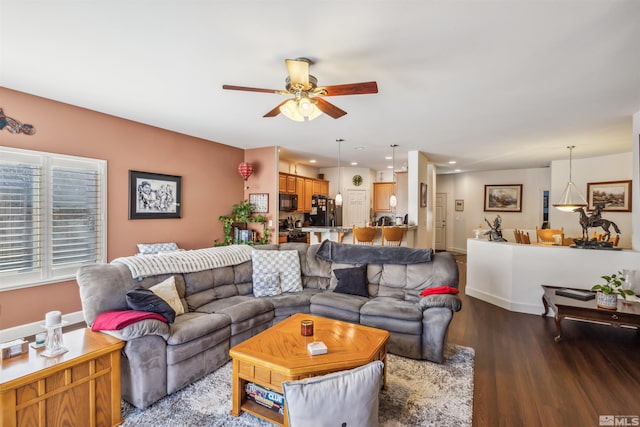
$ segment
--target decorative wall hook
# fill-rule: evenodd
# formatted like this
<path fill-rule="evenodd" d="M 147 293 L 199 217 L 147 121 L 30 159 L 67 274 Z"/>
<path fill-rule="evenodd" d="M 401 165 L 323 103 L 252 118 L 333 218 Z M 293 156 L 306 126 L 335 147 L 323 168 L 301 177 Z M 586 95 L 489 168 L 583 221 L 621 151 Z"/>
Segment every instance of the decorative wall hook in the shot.
<path fill-rule="evenodd" d="M 0 130 L 5 129 L 5 128 L 11 133 L 23 133 L 27 135 L 31 135 L 35 134 L 35 129 L 33 125 L 28 124 L 24 124 L 12 118 L 5 115 L 2 108 L 0 108 Z"/>

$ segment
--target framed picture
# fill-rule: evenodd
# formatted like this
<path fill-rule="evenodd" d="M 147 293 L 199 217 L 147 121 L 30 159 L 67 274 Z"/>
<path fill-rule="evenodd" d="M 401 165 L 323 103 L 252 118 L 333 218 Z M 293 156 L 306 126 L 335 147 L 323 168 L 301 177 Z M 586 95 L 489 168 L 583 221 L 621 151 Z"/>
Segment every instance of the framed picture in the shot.
<path fill-rule="evenodd" d="M 602 202 L 606 202 L 605 211 L 632 212 L 632 180 L 625 180 L 623 181 L 614 181 L 587 183 L 587 193 L 588 211 L 593 210 L 596 203 Z"/>
<path fill-rule="evenodd" d="M 464 211 L 464 200 L 460 199 L 456 199 L 455 202 L 455 211 Z"/>
<path fill-rule="evenodd" d="M 484 200 L 484 211 L 497 212 L 522 212 L 522 184 L 511 184 L 509 185 L 485 185 Z"/>
<path fill-rule="evenodd" d="M 420 207 L 427 207 L 427 185 L 424 183 L 420 183 Z"/>
<path fill-rule="evenodd" d="M 181 176 L 176 176 L 129 170 L 129 219 L 149 219 L 172 218 L 181 218 L 182 211 L 181 207 Z"/>
<path fill-rule="evenodd" d="M 253 193 L 249 195 L 249 201 L 252 206 L 252 212 L 259 213 L 265 213 L 269 212 L 269 193 Z"/>

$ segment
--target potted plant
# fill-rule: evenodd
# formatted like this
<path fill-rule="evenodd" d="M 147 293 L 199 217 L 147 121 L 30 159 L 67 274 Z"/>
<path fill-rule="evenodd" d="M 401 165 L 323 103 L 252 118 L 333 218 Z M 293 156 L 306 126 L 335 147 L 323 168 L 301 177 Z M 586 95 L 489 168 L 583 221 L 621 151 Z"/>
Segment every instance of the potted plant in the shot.
<path fill-rule="evenodd" d="M 596 284 L 590 289 L 593 291 L 597 291 L 596 298 L 597 306 L 606 309 L 617 309 L 617 296 L 620 295 L 626 300 L 626 295 L 634 295 L 633 291 L 627 289 L 623 289 L 622 284 L 625 280 L 623 273 L 619 271 L 610 276 L 606 275 L 600 277 L 606 281 L 606 284 Z"/>
<path fill-rule="evenodd" d="M 256 244 L 269 244 L 269 239 L 270 229 L 265 226 L 267 220 L 265 216 L 261 214 L 252 217 L 252 204 L 247 200 L 242 201 L 233 205 L 231 215 L 223 215 L 218 218 L 223 224 L 224 236 L 224 242 L 218 242 L 216 238 L 215 246 L 222 246 L 234 244 L 233 233 L 232 231 L 235 223 L 259 223 L 263 225 L 263 232 L 257 241 L 248 241 L 247 244 L 255 245 Z"/>

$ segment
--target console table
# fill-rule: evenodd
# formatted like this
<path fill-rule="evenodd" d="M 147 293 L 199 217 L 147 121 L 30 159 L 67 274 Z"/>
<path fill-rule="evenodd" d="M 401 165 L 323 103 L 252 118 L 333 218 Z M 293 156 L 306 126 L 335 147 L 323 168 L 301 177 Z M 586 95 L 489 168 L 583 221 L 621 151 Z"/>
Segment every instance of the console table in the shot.
<path fill-rule="evenodd" d="M 584 301 L 577 299 L 556 295 L 555 291 L 559 289 L 572 289 L 567 287 L 542 285 L 544 292 L 542 299 L 544 307 L 544 312 L 541 316 L 547 316 L 550 307 L 555 313 L 555 320 L 557 335 L 553 338 L 558 343 L 562 338 L 561 321 L 565 318 L 569 318 L 606 323 L 615 326 L 625 325 L 640 328 L 640 302 L 634 302 L 624 303 L 618 300 L 618 306 L 617 310 L 604 309 L 597 307 L 595 299 Z"/>
<path fill-rule="evenodd" d="M 44 427 L 70 426 L 83 427 L 87 426 L 100 427 L 121 425 L 120 351 L 124 344 L 121 340 L 102 333 L 92 332 L 88 327 L 63 334 L 63 346 L 69 350 L 58 356 L 49 358 L 39 355 L 44 350 L 29 348 L 29 353 L 3 360 L 0 366 L 0 427 L 19 427 L 23 426 Z"/>

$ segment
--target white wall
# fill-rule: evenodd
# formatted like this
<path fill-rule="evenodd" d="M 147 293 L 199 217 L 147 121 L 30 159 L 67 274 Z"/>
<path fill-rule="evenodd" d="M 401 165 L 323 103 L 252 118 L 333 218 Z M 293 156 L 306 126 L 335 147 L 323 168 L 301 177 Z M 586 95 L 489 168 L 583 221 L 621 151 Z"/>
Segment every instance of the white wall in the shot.
<path fill-rule="evenodd" d="M 628 180 L 633 179 L 633 156 L 630 152 L 606 156 L 578 160 L 574 158 L 572 164 L 572 180 L 585 198 L 587 198 L 587 183 Z M 552 228 L 564 227 L 565 236 L 575 237 L 583 235 L 579 220 L 579 213 L 558 211 L 558 209 L 550 208 L 550 221 Z M 558 202 L 565 188 L 569 178 L 569 159 L 551 162 L 551 204 Z M 617 224 L 621 230 L 621 238 L 618 246 L 625 248 L 632 248 L 632 214 L 628 212 L 608 212 L 604 211 L 603 217 Z M 591 231 L 601 231 L 599 228 Z"/>
<path fill-rule="evenodd" d="M 640 111 L 633 115 L 633 120 L 631 142 L 632 146 L 633 174 L 634 179 L 632 192 L 633 196 L 632 204 L 633 208 L 632 223 L 633 236 L 632 241 L 632 247 L 637 251 L 640 247 L 640 178 L 640 164 L 639 160 L 640 152 Z"/>
<path fill-rule="evenodd" d="M 483 228 L 488 229 L 485 218 L 492 222 L 499 213 L 502 219 L 502 228 L 507 229 L 519 228 L 526 229 L 534 229 L 542 224 L 543 196 L 543 191 L 550 188 L 549 168 L 533 168 L 496 171 L 478 172 L 439 176 L 437 192 L 447 192 L 447 250 L 466 252 L 466 240 L 474 235 L 473 230 L 481 224 Z M 522 212 L 484 212 L 484 185 L 522 184 Z M 454 208 L 455 199 L 462 199 L 464 203 L 464 211 L 456 212 Z M 505 236 L 509 241 L 509 236 Z"/>

